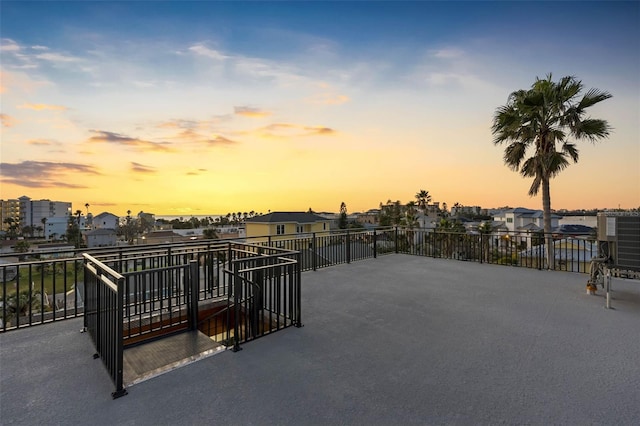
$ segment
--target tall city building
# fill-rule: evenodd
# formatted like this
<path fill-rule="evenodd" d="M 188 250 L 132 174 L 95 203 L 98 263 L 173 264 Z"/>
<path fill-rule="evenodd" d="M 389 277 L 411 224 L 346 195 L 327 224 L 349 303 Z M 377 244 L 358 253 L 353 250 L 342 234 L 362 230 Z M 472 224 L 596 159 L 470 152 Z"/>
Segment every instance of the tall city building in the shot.
<path fill-rule="evenodd" d="M 7 231 L 11 225 L 7 219 L 11 218 L 14 224 L 18 224 L 18 229 L 22 230 L 26 227 L 30 226 L 36 228 L 41 227 L 43 235 L 48 238 L 53 233 L 60 235 L 65 232 L 68 218 L 72 210 L 72 204 L 69 202 L 53 201 L 47 199 L 39 200 L 33 200 L 25 195 L 17 199 L 0 200 L 0 230 Z"/>

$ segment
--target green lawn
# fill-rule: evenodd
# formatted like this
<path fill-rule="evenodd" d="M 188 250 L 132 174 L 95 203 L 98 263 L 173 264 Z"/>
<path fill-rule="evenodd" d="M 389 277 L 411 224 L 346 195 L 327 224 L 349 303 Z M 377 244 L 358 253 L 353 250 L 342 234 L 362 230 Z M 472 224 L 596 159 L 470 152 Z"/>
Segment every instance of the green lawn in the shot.
<path fill-rule="evenodd" d="M 6 297 L 16 294 L 16 282 L 21 293 L 29 289 L 33 285 L 33 291 L 38 294 L 44 290 L 48 295 L 65 292 L 74 289 L 76 282 L 83 282 L 84 278 L 83 274 L 84 272 L 82 260 L 56 260 L 50 262 L 35 264 L 20 265 L 17 279 L 7 282 L 5 287 L 0 284 L 0 301 L 4 298 L 3 292 L 6 291 Z"/>

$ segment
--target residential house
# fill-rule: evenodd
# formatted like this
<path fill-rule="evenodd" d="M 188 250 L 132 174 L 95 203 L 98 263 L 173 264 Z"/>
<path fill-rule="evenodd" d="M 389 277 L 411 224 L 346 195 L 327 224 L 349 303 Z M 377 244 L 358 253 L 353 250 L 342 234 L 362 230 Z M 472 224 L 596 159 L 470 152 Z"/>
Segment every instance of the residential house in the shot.
<path fill-rule="evenodd" d="M 115 230 L 118 229 L 119 217 L 111 213 L 107 212 L 103 212 L 93 217 L 92 224 L 94 229 L 111 229 Z"/>
<path fill-rule="evenodd" d="M 303 212 L 273 212 L 268 214 L 247 219 L 246 222 L 246 237 L 253 239 L 249 241 L 260 241 L 286 239 L 291 239 L 293 235 L 304 236 L 308 236 L 313 233 L 317 235 L 329 235 L 331 220 L 313 213 Z"/>
<path fill-rule="evenodd" d="M 544 230 L 543 215 L 543 210 L 535 210 L 519 207 L 511 209 L 504 210 L 494 215 L 494 221 L 499 221 L 503 222 L 508 232 L 512 235 L 525 234 L 529 234 L 533 232 L 538 232 Z M 551 219 L 551 225 L 552 229 L 558 227 L 558 222 L 561 217 L 555 214 L 552 214 Z"/>
<path fill-rule="evenodd" d="M 115 246 L 117 243 L 117 237 L 115 229 L 94 229 L 96 230 L 89 231 L 85 233 L 86 243 L 88 248 L 102 247 Z"/>
<path fill-rule="evenodd" d="M 180 234 L 170 230 L 163 231 L 152 231 L 145 234 L 140 238 L 138 240 L 138 244 L 160 244 L 178 242 L 185 241 L 189 241 L 191 237 L 180 235 Z"/>

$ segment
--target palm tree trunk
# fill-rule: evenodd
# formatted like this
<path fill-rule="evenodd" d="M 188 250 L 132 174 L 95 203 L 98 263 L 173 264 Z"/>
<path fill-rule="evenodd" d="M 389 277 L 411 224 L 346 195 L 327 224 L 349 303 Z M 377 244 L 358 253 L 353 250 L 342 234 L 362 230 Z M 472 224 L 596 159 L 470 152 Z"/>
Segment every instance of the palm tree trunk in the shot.
<path fill-rule="evenodd" d="M 554 269 L 554 250 L 551 225 L 551 208 L 550 193 L 549 178 L 544 177 L 541 184 L 542 186 L 543 216 L 544 229 L 545 239 L 546 255 L 547 269 Z"/>

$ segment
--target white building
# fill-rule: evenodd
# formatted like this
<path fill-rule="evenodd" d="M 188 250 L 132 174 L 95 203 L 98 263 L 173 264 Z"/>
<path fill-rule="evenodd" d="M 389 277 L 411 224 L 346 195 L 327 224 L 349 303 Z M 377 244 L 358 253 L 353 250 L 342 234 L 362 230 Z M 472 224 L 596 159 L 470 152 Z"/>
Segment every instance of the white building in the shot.
<path fill-rule="evenodd" d="M 544 229 L 543 212 L 542 210 L 533 210 L 519 207 L 519 208 L 504 210 L 494 215 L 494 221 L 498 221 L 503 222 L 509 233 L 513 235 L 518 234 L 542 231 Z M 551 225 L 552 229 L 557 227 L 560 216 L 553 214 L 551 216 Z"/>
<path fill-rule="evenodd" d="M 111 213 L 107 212 L 103 212 L 99 214 L 92 217 L 92 225 L 93 229 L 112 229 L 114 230 L 118 228 L 119 221 L 119 217 Z"/>
<path fill-rule="evenodd" d="M 44 235 L 47 239 L 50 235 L 50 229 L 55 228 L 55 232 L 60 235 L 65 233 L 68 219 L 71 213 L 72 206 L 70 202 L 52 201 L 47 199 L 39 200 L 33 200 L 25 195 L 17 199 L 0 200 L 0 204 L 1 220 L 0 225 L 4 231 L 9 226 L 4 222 L 9 217 L 13 218 L 19 225 L 20 230 L 26 227 L 43 228 Z M 61 234 L 58 225 L 49 226 L 50 222 L 56 223 L 64 222 L 64 229 Z"/>

